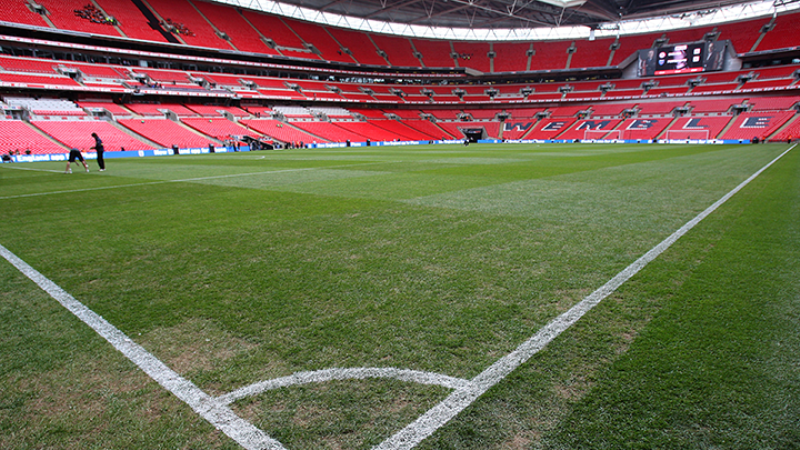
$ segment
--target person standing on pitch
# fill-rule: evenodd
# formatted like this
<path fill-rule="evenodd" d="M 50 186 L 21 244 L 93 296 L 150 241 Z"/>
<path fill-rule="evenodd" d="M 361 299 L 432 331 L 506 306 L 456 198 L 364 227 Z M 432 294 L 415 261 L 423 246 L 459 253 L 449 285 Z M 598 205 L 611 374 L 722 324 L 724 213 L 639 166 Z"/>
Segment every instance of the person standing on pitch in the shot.
<path fill-rule="evenodd" d="M 71 148 L 69 155 L 69 158 L 67 162 L 66 167 L 65 173 L 72 173 L 70 167 L 70 163 L 75 162 L 76 158 L 82 163 L 86 170 L 86 172 L 90 172 L 88 166 L 79 150 L 75 148 Z"/>
<path fill-rule="evenodd" d="M 104 152 L 104 147 L 102 141 L 97 134 L 93 132 L 91 135 L 95 141 L 95 146 L 91 147 L 96 150 L 97 154 L 97 162 L 101 171 L 105 171 L 105 165 L 103 156 Z"/>

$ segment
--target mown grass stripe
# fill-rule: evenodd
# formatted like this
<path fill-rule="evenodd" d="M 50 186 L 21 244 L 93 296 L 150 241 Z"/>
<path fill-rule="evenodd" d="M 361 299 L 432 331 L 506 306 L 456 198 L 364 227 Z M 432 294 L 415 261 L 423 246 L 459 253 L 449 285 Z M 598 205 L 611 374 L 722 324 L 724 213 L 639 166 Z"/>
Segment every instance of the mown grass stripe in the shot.
<path fill-rule="evenodd" d="M 517 368 L 528 360 L 602 301 L 672 245 L 676 241 L 794 148 L 796 143 L 760 169 L 721 198 L 630 265 L 605 284 L 567 311 L 549 323 L 516 349 L 473 378 L 471 387 L 454 392 L 444 400 L 405 428 L 374 448 L 374 450 L 410 450 L 447 423 L 492 387 L 501 381 Z"/>

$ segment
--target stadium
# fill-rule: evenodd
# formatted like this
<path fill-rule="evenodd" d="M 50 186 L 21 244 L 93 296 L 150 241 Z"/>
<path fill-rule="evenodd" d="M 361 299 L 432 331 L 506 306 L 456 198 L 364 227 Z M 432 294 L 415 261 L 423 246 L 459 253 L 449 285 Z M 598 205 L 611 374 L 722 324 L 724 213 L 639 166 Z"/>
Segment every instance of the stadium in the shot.
<path fill-rule="evenodd" d="M 800 238 L 800 157 L 794 148 L 800 129 L 800 1 L 575 0 L 0 0 L 0 183 L 3 202 L 0 277 L 1 449 L 273 449 L 778 449 L 800 447 Z"/>

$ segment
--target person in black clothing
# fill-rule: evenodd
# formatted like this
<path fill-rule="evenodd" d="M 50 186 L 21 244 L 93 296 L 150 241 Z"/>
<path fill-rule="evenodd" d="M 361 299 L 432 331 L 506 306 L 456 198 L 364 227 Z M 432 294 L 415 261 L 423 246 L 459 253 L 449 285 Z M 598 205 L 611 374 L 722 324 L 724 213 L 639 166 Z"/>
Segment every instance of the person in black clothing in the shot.
<path fill-rule="evenodd" d="M 95 146 L 91 147 L 96 150 L 97 154 L 97 162 L 101 171 L 105 171 L 105 165 L 103 156 L 104 152 L 104 147 L 102 141 L 96 133 L 92 133 L 92 137 L 94 138 L 95 142 Z"/>
<path fill-rule="evenodd" d="M 76 148 L 72 148 L 70 151 L 68 161 L 67 161 L 65 173 L 71 174 L 72 172 L 70 168 L 70 164 L 76 161 L 76 159 L 80 161 L 86 169 L 86 172 L 89 172 L 89 168 L 82 155 L 80 151 Z"/>

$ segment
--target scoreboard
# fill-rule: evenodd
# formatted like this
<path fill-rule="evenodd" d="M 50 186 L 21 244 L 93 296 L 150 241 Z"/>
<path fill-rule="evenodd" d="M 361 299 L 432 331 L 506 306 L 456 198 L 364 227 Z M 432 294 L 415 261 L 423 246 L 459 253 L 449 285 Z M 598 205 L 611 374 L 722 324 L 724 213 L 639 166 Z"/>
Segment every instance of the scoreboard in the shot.
<path fill-rule="evenodd" d="M 657 55 L 656 69 L 653 75 L 661 75 L 700 72 L 704 71 L 704 60 L 706 43 L 694 43 L 692 44 L 682 44 L 658 48 Z"/>
<path fill-rule="evenodd" d="M 711 70 L 721 70 L 723 57 L 725 52 L 726 41 L 718 42 L 703 42 L 683 43 L 639 51 L 639 76 L 665 75 L 701 72 Z"/>

